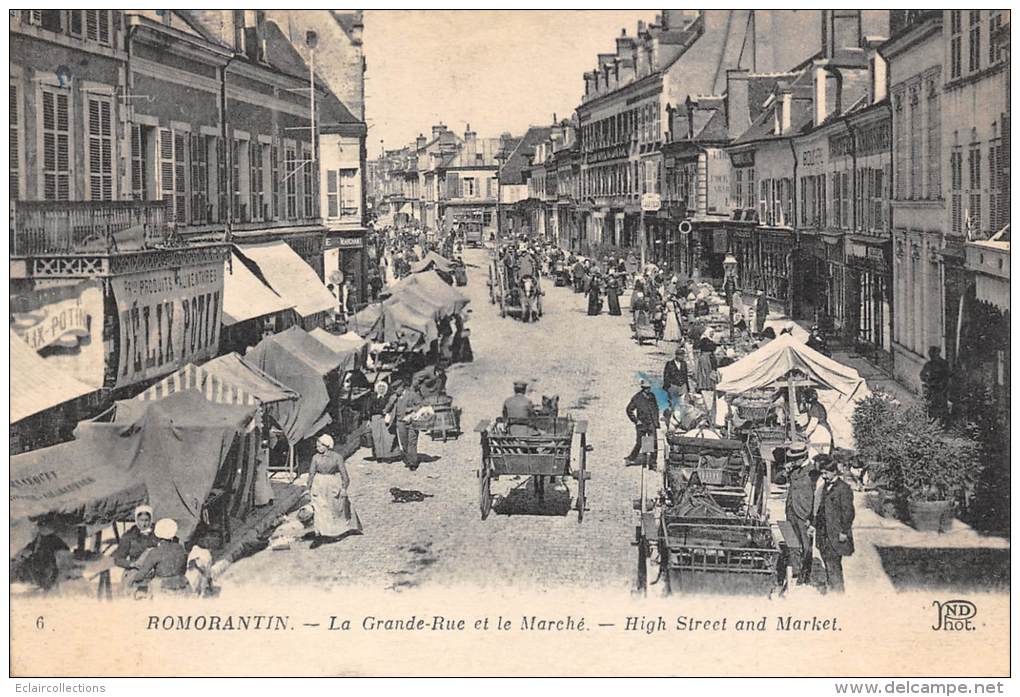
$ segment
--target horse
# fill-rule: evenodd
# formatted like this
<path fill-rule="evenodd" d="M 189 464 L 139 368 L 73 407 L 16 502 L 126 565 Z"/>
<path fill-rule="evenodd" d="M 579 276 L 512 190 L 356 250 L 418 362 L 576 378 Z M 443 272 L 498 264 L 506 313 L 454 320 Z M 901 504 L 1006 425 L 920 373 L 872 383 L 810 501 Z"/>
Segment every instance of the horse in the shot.
<path fill-rule="evenodd" d="M 539 318 L 538 301 L 539 292 L 534 278 L 529 275 L 522 278 L 520 287 L 519 298 L 521 306 L 522 316 L 523 321 L 528 322 L 535 321 Z"/>

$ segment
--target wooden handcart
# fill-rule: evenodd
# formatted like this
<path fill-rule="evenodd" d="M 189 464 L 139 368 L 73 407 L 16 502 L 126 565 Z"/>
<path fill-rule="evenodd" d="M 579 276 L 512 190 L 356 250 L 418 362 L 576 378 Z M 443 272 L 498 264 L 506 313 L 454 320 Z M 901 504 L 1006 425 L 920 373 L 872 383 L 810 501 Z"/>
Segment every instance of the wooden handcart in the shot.
<path fill-rule="evenodd" d="M 452 398 L 448 395 L 436 395 L 426 398 L 425 404 L 432 407 L 434 415 L 426 431 L 433 440 L 442 440 L 444 443 L 451 439 L 457 439 L 461 434 L 461 409 L 454 406 Z"/>
<path fill-rule="evenodd" d="M 656 562 L 667 593 L 770 594 L 785 583 L 787 556 L 780 545 L 780 533 L 769 521 L 767 511 L 769 476 L 768 463 L 752 456 L 745 442 L 737 440 L 691 438 L 668 434 L 663 487 L 658 500 L 647 501 L 643 491 L 638 508 L 641 512 L 635 543 L 638 550 L 637 587 L 642 591 L 646 590 L 649 558 Z"/>
<path fill-rule="evenodd" d="M 591 474 L 587 471 L 586 456 L 590 449 L 586 440 L 587 421 L 557 416 L 535 416 L 525 422 L 514 422 L 511 426 L 528 426 L 532 435 L 514 435 L 509 432 L 509 426 L 500 417 L 493 422 L 481 420 L 474 430 L 480 434 L 482 462 L 478 471 L 481 520 L 487 519 L 492 506 L 491 482 L 502 476 L 536 476 L 536 488 L 540 487 L 543 477 L 571 477 L 577 481 L 576 505 L 578 522 L 582 522 L 587 503 L 586 484 Z M 574 451 L 576 455 L 577 469 L 572 469 L 571 462 Z M 577 441 L 576 451 L 573 444 Z"/>

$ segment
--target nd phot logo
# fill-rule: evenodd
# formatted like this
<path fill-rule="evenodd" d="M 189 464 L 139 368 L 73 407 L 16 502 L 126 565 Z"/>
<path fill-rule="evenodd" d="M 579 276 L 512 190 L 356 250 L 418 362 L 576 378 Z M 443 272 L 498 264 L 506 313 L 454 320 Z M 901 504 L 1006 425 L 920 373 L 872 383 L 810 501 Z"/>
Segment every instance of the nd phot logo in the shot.
<path fill-rule="evenodd" d="M 942 602 L 933 600 L 932 606 L 936 608 L 937 614 L 937 621 L 931 628 L 936 631 L 972 631 L 976 629 L 972 622 L 977 613 L 976 605 L 971 601 L 957 599 Z"/>

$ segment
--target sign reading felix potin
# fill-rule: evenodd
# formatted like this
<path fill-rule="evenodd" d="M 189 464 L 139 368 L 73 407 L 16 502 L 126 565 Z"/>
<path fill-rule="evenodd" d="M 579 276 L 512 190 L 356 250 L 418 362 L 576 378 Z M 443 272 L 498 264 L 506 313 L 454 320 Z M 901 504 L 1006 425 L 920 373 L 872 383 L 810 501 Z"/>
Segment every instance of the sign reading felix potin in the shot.
<path fill-rule="evenodd" d="M 114 296 L 117 302 L 119 330 L 117 387 L 168 374 L 188 363 L 215 356 L 220 332 L 224 276 L 222 263 L 185 268 L 160 270 L 116 278 L 112 281 Z"/>

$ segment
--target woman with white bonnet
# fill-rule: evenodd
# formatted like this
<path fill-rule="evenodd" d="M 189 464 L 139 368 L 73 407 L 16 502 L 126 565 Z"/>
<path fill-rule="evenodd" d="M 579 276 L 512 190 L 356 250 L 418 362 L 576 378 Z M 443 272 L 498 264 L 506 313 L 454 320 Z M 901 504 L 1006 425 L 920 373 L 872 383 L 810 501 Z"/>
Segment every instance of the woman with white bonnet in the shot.
<path fill-rule="evenodd" d="M 122 583 L 125 588 L 130 587 L 140 558 L 150 549 L 155 547 L 157 543 L 153 528 L 153 510 L 151 506 L 143 504 L 136 507 L 134 513 L 135 525 L 126 531 L 121 537 L 113 556 L 114 563 L 125 570 Z"/>
<path fill-rule="evenodd" d="M 388 382 L 381 380 L 376 383 L 368 406 L 372 439 L 373 458 L 378 461 L 385 461 L 400 458 L 401 452 L 396 441 L 395 429 L 392 424 L 393 412 L 396 402 L 396 395 L 390 393 Z"/>
<path fill-rule="evenodd" d="M 133 582 L 136 587 L 146 587 L 171 592 L 188 591 L 188 584 L 185 575 L 187 564 L 187 553 L 182 545 L 177 539 L 178 526 L 175 520 L 165 517 L 156 522 L 153 531 L 158 541 L 156 546 L 147 552 L 140 561 Z"/>
<path fill-rule="evenodd" d="M 324 434 L 319 436 L 316 442 L 316 452 L 311 461 L 307 483 L 314 512 L 314 527 L 316 538 L 312 546 L 317 547 L 326 542 L 336 540 L 349 533 L 362 531 L 362 524 L 349 498 L 350 479 L 342 456 L 334 450 L 334 440 L 330 435 Z"/>

